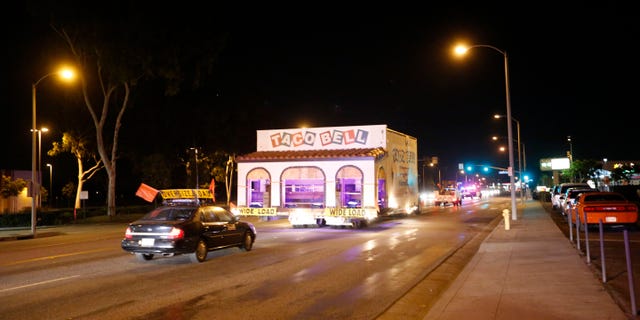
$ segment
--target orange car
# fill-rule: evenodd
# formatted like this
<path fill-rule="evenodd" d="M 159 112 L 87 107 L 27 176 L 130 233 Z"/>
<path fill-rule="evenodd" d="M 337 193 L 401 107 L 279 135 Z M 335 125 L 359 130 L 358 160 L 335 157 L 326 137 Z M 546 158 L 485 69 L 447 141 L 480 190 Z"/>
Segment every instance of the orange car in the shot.
<path fill-rule="evenodd" d="M 574 211 L 579 215 L 581 224 L 584 223 L 585 212 L 586 214 L 587 224 L 598 224 L 601 219 L 603 224 L 636 224 L 638 217 L 638 206 L 634 203 L 626 199 L 622 194 L 615 192 L 590 192 L 588 193 L 583 193 L 577 198 Z M 572 215 L 572 222 L 575 223 L 576 219 L 575 215 Z"/>

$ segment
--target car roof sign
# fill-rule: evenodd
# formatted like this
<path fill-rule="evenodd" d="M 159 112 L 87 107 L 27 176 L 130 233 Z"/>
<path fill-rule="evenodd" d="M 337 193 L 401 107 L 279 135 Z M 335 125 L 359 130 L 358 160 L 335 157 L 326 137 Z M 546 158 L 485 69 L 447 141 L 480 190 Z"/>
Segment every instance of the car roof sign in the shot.
<path fill-rule="evenodd" d="M 164 190 L 160 190 L 161 195 L 164 200 L 175 199 L 213 199 L 213 195 L 209 189 L 168 189 Z"/>

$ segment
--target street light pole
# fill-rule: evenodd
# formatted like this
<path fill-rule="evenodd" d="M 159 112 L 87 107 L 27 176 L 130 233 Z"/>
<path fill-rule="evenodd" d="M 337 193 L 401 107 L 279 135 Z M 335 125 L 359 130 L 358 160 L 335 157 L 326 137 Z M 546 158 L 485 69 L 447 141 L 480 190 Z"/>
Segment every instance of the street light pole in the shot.
<path fill-rule="evenodd" d="M 422 167 L 422 189 L 423 191 L 426 190 L 426 185 L 425 168 L 425 161 L 427 160 L 423 160 Z"/>
<path fill-rule="evenodd" d="M 573 158 L 572 143 L 571 136 L 567 136 L 567 140 L 569 144 L 570 149 L 569 152 L 569 158 L 570 162 L 573 162 Z"/>
<path fill-rule="evenodd" d="M 523 163 L 523 168 L 524 172 L 527 172 L 526 157 L 525 145 L 526 144 L 522 143 L 522 147 Z"/>
<path fill-rule="evenodd" d="M 518 155 L 518 164 L 519 178 L 521 189 L 521 199 L 524 204 L 525 198 L 523 187 L 523 182 L 522 175 L 523 169 L 526 173 L 526 160 L 523 161 L 523 157 L 525 157 L 524 149 L 524 145 L 521 141 L 520 136 L 520 123 L 516 118 L 511 118 L 516 122 L 517 128 L 517 133 Z M 505 116 L 497 114 L 493 117 L 497 119 L 502 118 Z M 498 138 L 494 137 L 494 141 Z M 522 145 L 522 151 L 520 150 Z"/>
<path fill-rule="evenodd" d="M 52 207 L 53 192 L 52 185 L 52 168 L 53 168 L 52 164 L 47 163 L 46 166 L 48 166 L 50 175 L 49 176 L 49 197 L 48 201 L 49 207 Z"/>
<path fill-rule="evenodd" d="M 525 200 L 523 184 L 522 173 L 522 154 L 521 150 L 520 129 L 520 122 L 514 118 L 511 118 L 516 122 L 517 126 L 517 133 L 518 153 L 518 163 L 519 175 L 519 179 L 521 190 L 521 198 L 523 204 Z"/>
<path fill-rule="evenodd" d="M 32 129 L 31 127 L 32 135 L 32 162 L 31 193 L 32 198 L 31 219 L 31 229 L 32 237 L 36 238 L 37 210 L 37 203 L 36 198 L 39 194 L 39 184 L 36 175 L 36 143 L 37 137 L 36 106 L 36 89 L 39 83 L 45 79 L 53 75 L 60 75 L 65 79 L 71 79 L 74 75 L 72 71 L 68 69 L 63 69 L 63 70 L 47 74 L 42 77 L 32 84 Z"/>
<path fill-rule="evenodd" d="M 438 171 L 438 185 L 440 189 L 442 186 L 441 171 L 439 166 L 437 166 L 432 162 L 430 164 L 431 168 L 432 167 L 436 166 L 436 167 Z"/>
<path fill-rule="evenodd" d="M 196 179 L 196 200 L 199 201 L 198 197 L 199 183 L 198 161 L 198 148 L 194 147 L 193 147 L 189 149 L 194 150 L 195 154 L 195 161 Z"/>
<path fill-rule="evenodd" d="M 42 155 L 41 157 L 42 133 L 45 132 L 49 132 L 48 128 L 44 127 L 38 130 L 38 160 L 37 167 L 38 189 L 38 197 L 37 201 L 38 203 L 38 207 L 42 207 L 42 202 L 40 188 L 42 185 L 42 170 L 41 161 Z"/>
<path fill-rule="evenodd" d="M 36 143 L 37 137 L 36 108 L 36 88 L 39 82 L 52 74 L 47 74 L 41 78 L 36 82 L 32 86 L 32 153 L 32 162 L 31 193 L 32 200 L 31 217 L 31 232 L 33 237 L 36 238 L 37 208 L 37 198 L 38 192 L 35 190 L 39 190 L 39 186 L 37 182 L 36 171 Z"/>
<path fill-rule="evenodd" d="M 512 213 L 512 220 L 517 220 L 517 206 L 515 192 L 515 184 L 513 170 L 514 166 L 513 143 L 513 137 L 510 94 L 509 83 L 508 58 L 507 52 L 490 45 L 473 45 L 468 47 L 464 46 L 457 46 L 454 51 L 459 55 L 464 54 L 469 50 L 478 47 L 484 47 L 492 49 L 503 55 L 504 61 L 505 84 L 506 98 L 506 111 L 508 126 L 508 142 L 509 164 L 510 189 Z"/>

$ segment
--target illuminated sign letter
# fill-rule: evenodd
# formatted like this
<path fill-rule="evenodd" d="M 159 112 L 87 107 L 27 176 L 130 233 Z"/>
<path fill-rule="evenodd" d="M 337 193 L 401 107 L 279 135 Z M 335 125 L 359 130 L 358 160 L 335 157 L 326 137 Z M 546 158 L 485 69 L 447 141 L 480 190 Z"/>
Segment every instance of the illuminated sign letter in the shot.
<path fill-rule="evenodd" d="M 363 130 L 358 130 L 355 140 L 358 143 L 362 144 L 366 144 L 366 143 L 368 136 L 368 132 Z"/>
<path fill-rule="evenodd" d="M 287 133 L 283 133 L 282 136 L 281 145 L 287 146 L 291 146 L 292 142 L 292 138 L 291 134 Z"/>
<path fill-rule="evenodd" d="M 355 134 L 354 130 L 349 130 L 344 132 L 344 141 L 345 145 L 351 144 L 355 142 Z"/>
<path fill-rule="evenodd" d="M 327 131 L 325 132 L 320 133 L 320 139 L 322 146 L 325 146 L 331 143 L 332 142 L 331 133 Z"/>
<path fill-rule="evenodd" d="M 272 142 L 272 147 L 276 147 L 280 145 L 281 143 L 281 138 L 280 134 L 274 134 L 270 136 L 271 144 Z"/>
<path fill-rule="evenodd" d="M 293 146 L 299 146 L 303 144 L 303 137 L 301 132 L 296 133 L 292 134 L 292 142 Z"/>
<path fill-rule="evenodd" d="M 315 141 L 315 133 L 311 132 L 305 132 L 304 141 L 304 143 L 308 145 L 313 146 L 313 145 Z"/>
<path fill-rule="evenodd" d="M 334 130 L 333 135 L 332 142 L 335 144 L 341 145 L 343 141 L 343 138 L 344 136 L 342 131 Z"/>

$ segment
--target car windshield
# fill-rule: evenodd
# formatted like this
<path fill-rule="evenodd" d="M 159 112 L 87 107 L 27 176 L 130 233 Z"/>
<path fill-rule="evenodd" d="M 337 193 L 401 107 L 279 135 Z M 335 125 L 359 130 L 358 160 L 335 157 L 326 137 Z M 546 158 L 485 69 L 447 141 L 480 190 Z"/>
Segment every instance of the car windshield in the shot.
<path fill-rule="evenodd" d="M 571 199 L 576 198 L 582 193 L 591 192 L 595 192 L 592 190 L 571 190 L 568 195 L 567 197 Z"/>
<path fill-rule="evenodd" d="M 169 221 L 184 220 L 188 219 L 196 209 L 195 207 L 193 208 L 183 207 L 179 208 L 175 207 L 161 207 L 153 210 L 145 215 L 141 220 Z"/>
<path fill-rule="evenodd" d="M 623 201 L 627 200 L 621 195 L 617 194 L 592 194 L 594 195 L 589 195 L 585 196 L 585 202 L 600 201 Z"/>

